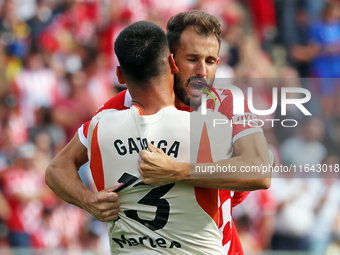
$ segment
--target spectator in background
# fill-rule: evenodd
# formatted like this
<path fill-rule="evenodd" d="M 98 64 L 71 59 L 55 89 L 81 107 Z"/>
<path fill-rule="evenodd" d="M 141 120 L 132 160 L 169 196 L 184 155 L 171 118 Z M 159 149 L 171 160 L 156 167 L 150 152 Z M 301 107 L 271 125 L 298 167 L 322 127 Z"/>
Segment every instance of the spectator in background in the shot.
<path fill-rule="evenodd" d="M 39 107 L 52 107 L 60 97 L 60 87 L 56 75 L 49 69 L 45 67 L 45 62 L 43 54 L 37 50 L 32 48 L 25 60 L 25 67 L 15 78 L 14 90 L 19 102 L 20 112 L 24 119 L 27 127 L 32 129 L 36 124 L 36 114 Z"/>
<path fill-rule="evenodd" d="M 302 121 L 305 116 L 301 111 L 296 105 L 290 104 L 286 105 L 286 115 L 284 116 L 281 115 L 281 92 L 280 88 L 298 88 L 302 87 L 303 80 L 299 79 L 299 75 L 296 69 L 292 67 L 282 67 L 279 73 L 279 84 L 278 106 L 276 110 L 274 119 L 280 120 L 280 123 L 284 119 L 295 119 L 301 126 Z M 279 124 L 274 125 L 274 132 L 276 137 L 280 143 L 284 142 L 288 138 L 290 138 L 296 135 L 297 128 L 286 128 Z M 317 104 L 315 107 L 315 100 L 311 100 L 306 107 L 310 110 L 317 108 Z M 300 93 L 289 93 L 288 98 L 300 98 Z"/>
<path fill-rule="evenodd" d="M 33 159 L 33 165 L 36 170 L 40 172 L 44 175 L 46 169 L 49 164 L 53 158 L 54 157 L 54 153 L 53 148 L 52 139 L 47 133 L 43 132 L 39 132 L 34 138 L 34 143 L 36 150 L 35 155 Z"/>
<path fill-rule="evenodd" d="M 322 10 L 324 7 L 326 1 L 324 0 L 315 0 L 311 1 L 305 0 L 307 5 L 308 13 L 309 18 L 310 22 L 314 22 L 318 20 L 321 14 Z M 330 1 L 339 1 L 337 0 L 327 0 Z"/>
<path fill-rule="evenodd" d="M 242 41 L 243 41 L 239 49 L 240 57 L 238 65 L 235 68 L 235 78 L 277 78 L 277 71 L 274 66 L 272 61 L 268 54 L 261 48 L 260 42 L 253 37 L 249 36 L 245 36 Z"/>
<path fill-rule="evenodd" d="M 52 226 L 52 222 L 53 208 L 44 208 L 41 218 L 39 219 L 39 223 L 37 228 L 33 233 L 31 239 L 33 248 L 46 249 L 55 249 L 62 246 L 62 240 L 61 233 Z"/>
<path fill-rule="evenodd" d="M 324 143 L 327 148 L 330 152 L 330 153 L 337 154 L 339 153 L 340 149 L 340 118 L 334 118 L 333 120 L 327 123 L 329 125 L 326 125 L 326 134 Z"/>
<path fill-rule="evenodd" d="M 6 247 L 10 246 L 7 238 L 7 233 L 8 231 L 6 227 L 5 221 L 7 221 L 10 217 L 11 212 L 10 207 L 8 203 L 6 198 L 3 193 L 2 190 L 1 185 L 0 188 L 0 250 L 2 250 Z M 5 255 L 7 254 L 3 251 L 2 251 Z M 8 253 L 10 255 L 9 250 Z"/>
<path fill-rule="evenodd" d="M 27 144 L 19 148 L 17 156 L 18 157 L 14 164 L 1 173 L 1 184 L 6 198 L 10 206 L 11 214 L 6 222 L 9 233 L 8 237 L 10 245 L 13 247 L 31 247 L 31 234 L 37 229 L 39 220 L 42 214 L 43 208 L 43 198 L 48 189 L 44 182 L 44 175 L 32 168 L 32 158 L 34 157 L 35 149 L 33 144 Z"/>
<path fill-rule="evenodd" d="M 2 225 L 2 222 L 8 220 L 10 216 L 11 212 L 10 207 L 8 203 L 6 198 L 3 193 L 2 190 L 1 185 L 0 188 L 0 225 Z"/>
<path fill-rule="evenodd" d="M 36 10 L 36 0 L 14 0 L 16 3 L 17 4 L 16 11 L 17 16 L 21 19 L 25 21 L 33 17 Z"/>
<path fill-rule="evenodd" d="M 276 202 L 274 197 L 272 193 L 272 188 L 267 190 L 260 190 L 251 192 L 248 196 L 247 200 L 236 207 L 233 211 L 233 216 L 235 217 L 235 221 L 236 227 L 239 231 L 243 227 L 239 225 L 245 220 L 244 217 L 246 217 L 249 224 L 247 233 L 251 235 L 252 239 L 257 250 L 262 251 L 271 249 L 271 242 L 274 232 L 275 228 L 276 208 Z M 248 241 L 242 239 L 242 234 L 240 233 L 240 237 L 242 245 Z M 252 248 L 249 252 L 254 250 Z"/>
<path fill-rule="evenodd" d="M 20 113 L 18 102 L 12 94 L 6 93 L 0 97 L 0 153 L 6 157 L 7 165 L 11 164 L 12 160 L 14 160 L 16 152 L 15 151 L 16 147 L 23 145 L 28 139 L 28 130 L 22 115 Z"/>
<path fill-rule="evenodd" d="M 23 20 L 19 18 L 16 11 L 17 11 L 18 6 L 14 0 L 5 0 L 1 9 L 0 18 L 0 33 L 2 42 L 5 46 L 9 54 L 22 58 L 26 56 L 29 48 L 29 28 Z"/>
<path fill-rule="evenodd" d="M 340 3 L 336 1 L 333 1 L 326 4 L 322 14 L 321 20 L 316 22 L 311 25 L 310 35 L 309 40 L 312 54 L 315 56 L 311 63 L 311 72 L 313 77 L 318 78 L 340 78 Z M 339 92 L 339 83 L 338 79 L 321 79 L 317 81 L 321 94 L 321 113 L 324 118 L 328 118 L 332 116 L 336 113 L 336 97 Z"/>
<path fill-rule="evenodd" d="M 233 1 L 229 1 L 225 10 L 223 17 L 225 24 L 223 27 L 222 36 L 229 48 L 228 61 L 228 65 L 234 68 L 239 63 L 240 59 L 240 48 L 242 47 L 245 36 L 244 26 L 243 28 L 245 17 L 242 8 L 238 2 Z"/>
<path fill-rule="evenodd" d="M 337 218 L 340 213 L 340 184 L 339 179 L 334 178 L 334 174 L 331 174 L 331 170 L 334 171 L 337 164 L 339 170 L 340 158 L 336 155 L 329 155 L 322 161 L 323 169 L 326 165 L 328 171 L 322 171 L 322 177 L 313 179 L 313 185 L 317 191 L 315 199 L 317 201 L 315 211 L 315 220 L 313 228 L 310 235 L 310 241 L 312 245 L 312 251 L 316 254 L 325 254 L 328 247 L 331 242 L 337 231 L 335 227 Z"/>
<path fill-rule="evenodd" d="M 280 178 L 274 178 L 272 187 L 278 205 L 277 210 L 276 224 L 275 231 L 272 241 L 272 250 L 297 251 L 311 251 L 311 246 L 309 236 L 313 227 L 315 218 L 314 211 L 316 207 L 315 198 L 315 191 L 309 179 L 299 179 L 286 173 Z"/>
<path fill-rule="evenodd" d="M 85 48 L 88 52 L 87 56 L 83 62 L 84 64 L 84 69 L 87 75 L 87 86 L 90 95 L 97 109 L 105 102 L 115 95 L 116 95 L 116 90 L 112 83 L 111 84 L 111 79 L 109 69 L 110 69 L 109 64 L 108 58 L 103 54 L 99 54 L 97 50 L 91 47 L 92 48 Z"/>
<path fill-rule="evenodd" d="M 80 126 L 89 119 L 95 112 L 97 108 L 94 103 L 86 87 L 87 83 L 87 77 L 84 71 L 76 71 L 78 72 L 68 74 L 68 82 L 70 90 L 69 95 L 64 99 L 59 100 L 56 104 L 53 110 L 52 114 L 54 122 L 65 130 L 67 141 L 71 140 L 71 139 L 77 131 Z"/>
<path fill-rule="evenodd" d="M 83 248 L 95 251 L 96 250 L 100 254 L 110 254 L 109 250 L 105 249 L 106 246 L 101 244 L 101 237 L 104 233 L 105 237 L 103 237 L 107 240 L 107 229 L 106 231 L 107 226 L 101 222 L 97 221 L 92 218 L 86 218 L 83 225 L 81 230 L 80 237 L 81 244 Z"/>
<path fill-rule="evenodd" d="M 219 56 L 219 64 L 216 71 L 215 77 L 218 78 L 228 78 L 232 80 L 233 77 L 234 79 L 234 71 L 232 67 L 228 65 L 229 57 L 229 47 L 226 41 L 222 40 L 221 41 Z"/>
<path fill-rule="evenodd" d="M 332 240 L 327 250 L 327 255 L 337 254 L 340 253 L 340 213 L 339 213 L 336 220 L 333 230 L 333 233 Z"/>
<path fill-rule="evenodd" d="M 65 145 L 67 141 L 66 140 L 66 135 L 64 129 L 53 122 L 52 119 L 51 113 L 52 109 L 44 107 L 42 107 L 37 110 L 37 123 L 35 127 L 30 130 L 29 141 L 33 142 L 39 134 L 44 133 L 48 135 L 50 137 L 51 141 L 51 146 L 52 146 L 51 150 L 52 156 L 56 155 Z"/>
<path fill-rule="evenodd" d="M 321 164 L 322 161 L 326 155 L 327 151 L 325 147 L 322 143 L 324 136 L 324 124 L 321 118 L 315 117 L 306 118 L 304 123 L 300 123 L 299 132 L 298 134 L 285 140 L 282 144 L 280 149 L 282 162 L 284 165 L 288 165 L 292 164 L 297 166 L 306 164 L 313 165 Z"/>
<path fill-rule="evenodd" d="M 81 248 L 80 243 L 80 238 L 83 224 L 87 222 L 88 215 L 84 213 L 81 209 L 69 205 L 56 198 L 55 202 L 44 208 L 40 218 L 37 222 L 37 226 L 35 230 L 32 234 L 32 246 L 36 248 L 55 249 L 61 247 L 70 252 L 65 254 L 78 254 Z"/>
<path fill-rule="evenodd" d="M 274 40 L 276 33 L 276 14 L 274 2 L 273 0 L 263 0 L 259 1 L 253 0 L 247 0 L 247 1 L 252 18 L 252 22 L 254 31 L 254 35 L 259 41 L 263 49 L 270 55 L 272 48 L 272 44 Z"/>
<path fill-rule="evenodd" d="M 232 24 L 225 29 L 225 34 L 224 32 L 223 38 L 226 42 L 228 44 L 229 50 L 229 54 L 228 63 L 231 67 L 235 68 L 239 63 L 240 59 L 240 49 L 242 46 L 244 42 L 245 37 L 243 29 L 241 25 L 237 24 L 236 25 Z"/>
<path fill-rule="evenodd" d="M 292 171 L 287 173 L 281 172 L 279 178 L 274 178 L 272 187 L 278 204 L 278 209 L 275 233 L 272 242 L 272 248 L 275 250 L 286 250 L 307 251 L 311 251 L 310 235 L 313 228 L 316 216 L 314 211 L 318 208 L 316 199 L 318 191 L 311 178 L 297 178 L 297 174 Z M 321 142 L 324 136 L 324 125 L 322 120 L 317 117 L 306 118 L 305 123 L 300 123 L 300 132 L 295 136 L 289 138 L 284 141 L 281 147 L 281 157 L 283 165 L 290 165 L 298 167 L 302 165 L 303 168 L 307 164 L 310 166 L 321 164 L 323 159 L 326 155 L 326 149 Z M 306 171 L 307 177 L 311 177 L 310 173 Z"/>
<path fill-rule="evenodd" d="M 105 54 L 108 60 L 109 65 L 109 69 L 111 73 L 111 81 L 118 93 L 123 90 L 126 89 L 126 85 L 121 85 L 118 81 L 118 79 L 115 73 L 116 68 L 118 65 L 118 60 L 114 52 L 113 44 L 118 34 L 122 31 L 124 27 L 130 24 L 132 15 L 128 8 L 125 8 L 122 1 L 118 1 L 108 6 L 108 12 L 109 12 L 107 25 L 100 29 L 98 35 L 98 48 L 99 52 Z"/>
<path fill-rule="evenodd" d="M 49 0 L 37 0 L 37 8 L 33 17 L 27 21 L 27 24 L 30 28 L 31 45 L 34 47 L 39 47 L 39 37 L 42 31 L 49 25 L 52 20 L 52 18 L 51 1 Z"/>
<path fill-rule="evenodd" d="M 311 24 L 310 36 L 309 37 L 310 43 L 315 49 L 317 53 L 311 64 L 311 70 L 314 77 L 321 78 L 336 78 L 340 77 L 340 3 L 336 2 L 330 2 L 325 5 L 322 15 L 321 20 Z M 323 92 L 327 92 L 331 93 L 336 88 L 321 88 Z"/>
<path fill-rule="evenodd" d="M 237 229 L 244 252 L 246 254 L 253 252 L 257 253 L 261 252 L 261 248 L 256 239 L 252 234 L 251 231 L 252 227 L 252 223 L 248 214 L 243 214 L 238 217 L 235 221 L 235 225 Z"/>
<path fill-rule="evenodd" d="M 311 1 L 301 0 L 288 0 L 280 2 L 282 9 L 282 22 L 283 42 L 287 50 L 287 59 L 289 64 L 296 68 L 298 72 L 300 77 L 308 77 L 310 74 L 310 70 L 309 63 L 312 57 L 310 53 L 308 45 L 309 41 L 308 35 L 309 29 L 309 22 L 307 2 L 316 2 L 315 0 Z"/>

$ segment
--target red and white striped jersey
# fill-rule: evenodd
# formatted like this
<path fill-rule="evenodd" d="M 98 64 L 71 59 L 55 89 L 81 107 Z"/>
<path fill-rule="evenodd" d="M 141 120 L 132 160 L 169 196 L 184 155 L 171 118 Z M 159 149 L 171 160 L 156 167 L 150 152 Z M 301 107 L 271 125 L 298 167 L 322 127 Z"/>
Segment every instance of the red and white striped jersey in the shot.
<path fill-rule="evenodd" d="M 242 247 L 238 235 L 237 231 L 231 217 L 232 213 L 232 208 L 242 202 L 250 192 L 237 192 L 225 190 L 219 190 L 219 228 L 222 238 L 222 242 L 227 255 L 242 255 L 243 253 Z M 233 100 L 232 93 L 228 90 L 216 89 L 223 103 L 215 105 L 212 99 L 207 100 L 207 108 L 216 110 L 226 117 L 230 120 L 237 118 L 242 118 L 242 116 L 235 116 L 233 113 Z M 97 114 L 104 110 L 109 109 L 123 110 L 131 108 L 132 100 L 130 93 L 126 90 L 119 93 L 108 101 L 97 110 L 96 114 Z M 234 120 L 232 127 L 232 144 L 239 138 L 258 132 L 262 132 L 262 128 L 255 128 L 248 125 L 238 124 L 236 124 Z M 87 147 L 87 138 L 90 121 L 88 121 L 79 128 L 78 133 L 79 138 L 83 145 Z M 251 115 L 251 113 L 245 100 L 244 109 L 244 119 Z M 190 112 L 190 107 L 185 107 L 177 109 Z"/>
<path fill-rule="evenodd" d="M 43 202 L 37 199 L 27 201 L 23 201 L 18 198 L 18 194 L 27 194 L 28 197 L 39 196 L 39 195 L 44 187 L 44 177 L 37 170 L 31 169 L 25 169 L 14 167 L 4 170 L 1 174 L 1 186 L 9 204 L 11 212 L 6 222 L 8 229 L 13 232 L 20 232 L 33 233 L 39 226 L 39 219 L 41 219 L 43 211 Z"/>

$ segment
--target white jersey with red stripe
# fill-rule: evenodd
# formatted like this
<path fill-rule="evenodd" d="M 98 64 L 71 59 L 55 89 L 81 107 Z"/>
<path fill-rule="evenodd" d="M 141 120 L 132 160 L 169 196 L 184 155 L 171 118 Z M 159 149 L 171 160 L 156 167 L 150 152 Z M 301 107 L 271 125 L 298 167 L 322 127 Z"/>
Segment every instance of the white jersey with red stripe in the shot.
<path fill-rule="evenodd" d="M 244 254 L 242 248 L 235 226 L 232 220 L 232 208 L 242 202 L 250 192 L 237 192 L 225 190 L 219 190 L 219 227 L 222 239 L 222 243 L 227 255 L 240 255 Z M 244 105 L 244 115 L 233 115 L 233 98 L 232 94 L 229 90 L 217 89 L 216 90 L 221 99 L 221 104 L 217 98 L 214 98 L 218 105 L 215 105 L 212 99 L 207 100 L 207 109 L 213 109 L 219 112 L 230 121 L 230 120 L 234 120 L 232 126 L 232 138 L 231 147 L 236 140 L 248 135 L 259 132 L 263 132 L 261 128 L 255 128 L 248 125 L 238 124 L 238 120 L 247 119 L 252 115 L 245 100 Z M 128 90 L 126 90 L 121 92 L 111 99 L 98 109 L 97 114 L 106 109 L 112 109 L 123 110 L 131 107 L 132 99 Z M 90 121 L 79 127 L 78 134 L 79 138 L 83 145 L 87 147 L 88 128 L 90 123 Z M 190 107 L 180 108 L 180 110 L 189 111 Z"/>
<path fill-rule="evenodd" d="M 216 94 L 214 99 L 211 98 L 207 100 L 207 108 L 218 112 L 222 114 L 228 125 L 232 124 L 232 140 L 231 147 L 240 138 L 256 133 L 263 133 L 262 128 L 254 127 L 247 124 L 247 121 L 254 119 L 258 119 L 256 115 L 250 112 L 247 102 L 244 100 L 244 114 L 239 114 L 235 115 L 233 112 L 233 96 L 230 90 L 220 89 L 215 89 Z M 244 255 L 242 248 L 236 229 L 232 220 L 232 211 L 233 207 L 242 202 L 250 192 L 237 192 L 226 190 L 219 190 L 219 228 L 222 239 L 222 244 L 228 255 Z M 197 109 L 198 113 L 201 109 L 201 108 Z"/>
<path fill-rule="evenodd" d="M 129 109 L 120 111 L 114 110 L 104 110 L 93 118 L 88 129 L 88 152 L 91 170 L 98 190 L 124 183 L 118 190 L 119 198 L 121 203 L 118 221 L 108 223 L 111 250 L 112 254 L 122 254 L 126 253 L 141 254 L 210 254 L 214 255 L 225 254 L 218 226 L 218 190 L 212 189 L 195 187 L 181 183 L 174 183 L 157 187 L 144 184 L 139 176 L 138 167 L 139 151 L 146 149 L 148 141 L 163 149 L 175 162 L 206 162 L 206 154 L 202 141 L 206 139 L 214 145 L 216 140 L 222 141 L 220 150 L 210 153 L 210 158 L 216 160 L 230 157 L 231 153 L 225 153 L 231 149 L 227 148 L 231 143 L 231 132 L 224 132 L 223 137 L 214 135 L 217 131 L 204 122 L 196 123 L 197 139 L 192 136 L 190 128 L 190 113 L 177 110 L 174 106 L 165 107 L 156 114 L 147 116 L 140 116 L 138 109 L 133 106 Z"/>

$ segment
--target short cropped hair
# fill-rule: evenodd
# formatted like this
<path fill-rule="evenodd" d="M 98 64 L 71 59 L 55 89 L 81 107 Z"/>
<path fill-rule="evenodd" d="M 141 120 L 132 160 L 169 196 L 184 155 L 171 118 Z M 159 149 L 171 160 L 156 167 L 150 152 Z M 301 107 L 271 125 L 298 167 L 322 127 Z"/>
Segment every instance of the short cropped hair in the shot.
<path fill-rule="evenodd" d="M 151 78 L 159 76 L 165 67 L 166 62 L 163 61 L 169 53 L 166 35 L 164 30 L 156 24 L 145 21 L 139 21 L 127 26 L 118 36 L 114 45 L 114 49 L 119 61 L 122 72 L 125 78 L 134 82 L 145 83 Z"/>
<path fill-rule="evenodd" d="M 177 14 L 171 17 L 168 21 L 166 29 L 167 29 L 167 38 L 169 46 L 171 53 L 175 54 L 178 49 L 180 45 L 180 40 L 182 32 L 188 27 L 192 27 L 199 35 L 206 36 L 210 36 L 212 35 L 216 37 L 220 46 L 221 40 L 221 22 L 214 16 L 207 13 L 200 11 L 194 10 L 192 11 L 188 11 Z"/>

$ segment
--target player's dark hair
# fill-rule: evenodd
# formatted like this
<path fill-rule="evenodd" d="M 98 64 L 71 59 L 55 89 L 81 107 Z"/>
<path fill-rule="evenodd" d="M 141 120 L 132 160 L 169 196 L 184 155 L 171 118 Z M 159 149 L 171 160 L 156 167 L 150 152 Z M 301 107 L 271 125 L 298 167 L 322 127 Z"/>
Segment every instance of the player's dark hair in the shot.
<path fill-rule="evenodd" d="M 192 11 L 188 11 L 180 13 L 171 17 L 168 21 L 166 29 L 167 29 L 167 38 L 169 46 L 171 53 L 175 54 L 180 45 L 180 40 L 182 32 L 188 27 L 192 27 L 199 35 L 204 36 L 212 36 L 210 35 L 216 36 L 220 46 L 221 40 L 221 22 L 214 16 L 207 13 L 200 11 L 194 10 Z"/>
<path fill-rule="evenodd" d="M 114 49 L 117 56 L 125 79 L 140 83 L 146 82 L 150 79 L 160 75 L 168 62 L 164 61 L 169 53 L 169 51 L 165 31 L 157 25 L 153 23 L 145 21 L 140 21 L 132 24 L 125 28 L 118 36 L 114 45 Z"/>

